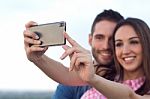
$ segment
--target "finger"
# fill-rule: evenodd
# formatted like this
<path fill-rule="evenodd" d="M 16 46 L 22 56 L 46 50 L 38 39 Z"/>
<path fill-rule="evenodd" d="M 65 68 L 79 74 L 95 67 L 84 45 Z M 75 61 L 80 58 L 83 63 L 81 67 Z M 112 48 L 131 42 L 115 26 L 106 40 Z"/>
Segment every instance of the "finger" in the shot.
<path fill-rule="evenodd" d="M 65 52 L 61 55 L 60 59 L 62 60 L 66 58 L 67 56 L 66 52 Z"/>
<path fill-rule="evenodd" d="M 75 69 L 76 70 L 78 71 L 80 68 L 79 64 L 80 65 L 81 65 L 85 62 L 86 56 L 82 53 L 74 53 L 71 59 L 70 65 L 70 69 L 71 71 Z M 80 60 L 81 59 L 83 60 Z"/>
<path fill-rule="evenodd" d="M 64 45 L 62 46 L 64 50 L 66 50 L 70 48 L 71 48 L 71 47 L 67 45 Z M 71 60 L 72 54 L 69 55 L 69 56 Z"/>
<path fill-rule="evenodd" d="M 48 46 L 43 47 L 44 49 L 44 51 L 48 50 Z"/>
<path fill-rule="evenodd" d="M 40 45 L 41 43 L 41 41 L 40 40 L 36 40 L 28 37 L 25 37 L 24 40 L 25 44 L 30 45 L 28 44 L 35 45 Z"/>
<path fill-rule="evenodd" d="M 86 60 L 84 57 L 78 57 L 76 60 L 75 64 L 76 68 L 78 68 L 82 65 L 83 66 L 85 64 Z"/>
<path fill-rule="evenodd" d="M 33 21 L 29 21 L 29 22 L 25 24 L 26 29 L 30 28 L 30 27 L 38 25 L 37 23 Z"/>
<path fill-rule="evenodd" d="M 70 37 L 66 32 L 64 32 L 64 36 L 67 40 L 72 46 L 80 46 L 77 42 Z"/>
<path fill-rule="evenodd" d="M 68 45 L 63 45 L 62 48 L 66 51 L 61 55 L 60 59 L 62 60 L 67 57 L 66 50 L 70 48 Z"/>
<path fill-rule="evenodd" d="M 28 30 L 24 30 L 23 34 L 25 38 L 26 37 L 29 37 L 35 39 L 39 39 L 39 36 L 35 33 Z"/>
<path fill-rule="evenodd" d="M 24 43 L 25 47 L 29 47 L 31 45 L 35 45 L 33 44 L 37 45 L 41 44 L 41 41 L 37 40 L 39 37 L 34 33 L 27 30 L 24 30 L 23 34 L 24 36 Z"/>
<path fill-rule="evenodd" d="M 72 57 L 70 61 L 70 66 L 69 71 L 73 71 L 73 70 L 75 66 L 75 64 L 77 57 L 76 53 L 75 52 L 72 56 Z"/>
<path fill-rule="evenodd" d="M 93 63 L 92 57 L 90 53 L 79 53 L 75 56 L 79 57 L 76 59 L 75 66 L 78 66 L 80 67 L 81 64 L 81 66 Z M 77 68 L 79 67 L 75 67 Z"/>
<path fill-rule="evenodd" d="M 77 70 L 79 70 L 82 65 L 83 67 L 85 63 L 86 65 L 86 56 L 80 53 L 78 55 L 77 53 L 77 58 L 74 64 Z"/>
<path fill-rule="evenodd" d="M 36 52 L 40 51 L 38 52 L 45 51 L 47 50 L 45 49 L 47 48 L 43 47 L 44 48 L 36 46 L 33 46 L 26 48 L 26 52 L 29 53 Z"/>
<path fill-rule="evenodd" d="M 70 49 L 68 48 L 72 48 L 70 46 L 66 45 L 62 45 L 62 48 L 65 50 Z"/>
<path fill-rule="evenodd" d="M 60 58 L 60 59 L 64 59 L 65 58 L 69 55 L 71 56 L 75 51 L 75 48 L 73 47 L 66 47 L 64 48 L 64 45 L 63 47 L 64 49 L 65 51 Z"/>

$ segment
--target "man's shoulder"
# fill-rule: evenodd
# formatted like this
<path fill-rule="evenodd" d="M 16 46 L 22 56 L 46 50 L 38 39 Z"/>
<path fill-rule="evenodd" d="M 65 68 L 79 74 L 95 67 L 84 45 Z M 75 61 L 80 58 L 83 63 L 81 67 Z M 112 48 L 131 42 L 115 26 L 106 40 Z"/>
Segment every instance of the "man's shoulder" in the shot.
<path fill-rule="evenodd" d="M 83 86 L 71 86 L 59 84 L 57 88 L 60 88 L 65 90 L 69 90 L 72 91 L 70 90 L 75 91 L 82 91 L 86 90 L 90 88 L 91 87 L 87 85 Z"/>
<path fill-rule="evenodd" d="M 83 94 L 85 92 L 91 87 L 89 86 L 69 86 L 60 84 L 58 85 L 53 98 L 51 99 L 59 99 L 61 96 L 61 99 L 80 99 L 80 98 Z"/>

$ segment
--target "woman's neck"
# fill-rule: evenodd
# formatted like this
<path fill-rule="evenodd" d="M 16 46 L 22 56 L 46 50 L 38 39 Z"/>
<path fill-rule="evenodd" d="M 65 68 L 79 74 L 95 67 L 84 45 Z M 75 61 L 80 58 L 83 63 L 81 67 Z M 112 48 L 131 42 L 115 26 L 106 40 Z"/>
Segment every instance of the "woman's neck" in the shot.
<path fill-rule="evenodd" d="M 124 70 L 124 75 L 123 79 L 124 81 L 127 80 L 131 80 L 139 78 L 144 76 L 143 69 L 139 69 L 139 70 L 132 71 L 128 71 Z"/>

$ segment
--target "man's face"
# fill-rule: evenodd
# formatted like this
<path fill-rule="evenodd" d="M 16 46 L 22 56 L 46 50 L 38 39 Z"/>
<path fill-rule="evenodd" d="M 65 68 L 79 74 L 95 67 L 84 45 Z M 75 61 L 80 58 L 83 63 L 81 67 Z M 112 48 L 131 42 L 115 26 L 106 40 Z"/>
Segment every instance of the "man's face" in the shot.
<path fill-rule="evenodd" d="M 110 47 L 110 42 L 112 38 L 113 31 L 117 23 L 115 22 L 110 21 L 106 20 L 101 20 L 103 21 L 98 22 L 95 26 L 93 35 L 89 35 L 89 44 L 90 44 L 92 48 L 92 52 L 93 56 L 98 63 L 105 65 L 109 65 L 112 61 L 113 56 L 112 55 L 112 51 Z"/>

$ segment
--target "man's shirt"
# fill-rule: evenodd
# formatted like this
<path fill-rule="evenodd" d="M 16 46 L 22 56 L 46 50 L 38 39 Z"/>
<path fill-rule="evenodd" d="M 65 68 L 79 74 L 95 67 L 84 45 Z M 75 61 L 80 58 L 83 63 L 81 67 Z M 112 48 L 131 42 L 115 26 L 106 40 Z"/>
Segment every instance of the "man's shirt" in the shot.
<path fill-rule="evenodd" d="M 68 86 L 60 84 L 58 85 L 53 97 L 51 98 L 54 99 L 80 99 L 80 98 L 83 94 L 85 92 L 92 87 L 88 86 Z"/>

